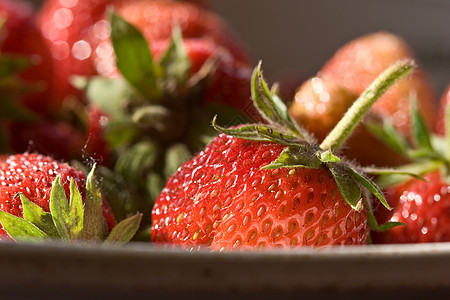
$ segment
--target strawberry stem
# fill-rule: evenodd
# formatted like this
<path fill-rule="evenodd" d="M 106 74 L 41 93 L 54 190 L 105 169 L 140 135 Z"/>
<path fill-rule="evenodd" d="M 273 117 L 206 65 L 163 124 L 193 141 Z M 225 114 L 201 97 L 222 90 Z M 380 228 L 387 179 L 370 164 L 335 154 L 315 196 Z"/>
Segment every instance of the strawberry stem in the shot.
<path fill-rule="evenodd" d="M 334 151 L 340 148 L 342 145 L 348 138 L 362 119 L 365 116 L 377 99 L 383 95 L 387 89 L 400 79 L 410 74 L 416 66 L 412 60 L 401 60 L 391 66 L 378 76 L 375 80 L 360 96 L 353 104 L 345 114 L 341 120 L 322 142 L 320 146 L 321 149 Z"/>

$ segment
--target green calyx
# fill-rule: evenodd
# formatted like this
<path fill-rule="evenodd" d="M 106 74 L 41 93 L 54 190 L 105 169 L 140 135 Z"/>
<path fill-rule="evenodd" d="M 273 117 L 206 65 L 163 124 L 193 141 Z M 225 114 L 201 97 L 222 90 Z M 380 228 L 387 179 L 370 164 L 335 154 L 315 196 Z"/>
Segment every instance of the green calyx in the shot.
<path fill-rule="evenodd" d="M 54 181 L 49 202 L 50 212 L 46 212 L 39 206 L 32 202 L 23 194 L 19 195 L 23 209 L 23 219 L 0 210 L 0 221 L 5 231 L 9 234 L 11 238 L 17 241 L 38 241 L 44 239 L 54 239 L 69 242 L 83 241 L 86 242 L 97 242 L 104 241 L 108 243 L 113 243 L 122 244 L 128 242 L 135 234 L 139 228 L 142 215 L 139 213 L 124 220 L 117 224 L 108 235 L 108 230 L 105 218 L 103 215 L 103 204 L 102 197 L 96 186 L 94 179 L 94 172 L 95 168 L 93 168 L 87 178 L 84 203 L 82 197 L 72 178 L 70 184 L 70 195 L 68 200 L 59 174 Z"/>
<path fill-rule="evenodd" d="M 410 95 L 411 109 L 411 137 L 407 138 L 404 134 L 395 129 L 390 119 L 384 119 L 382 124 L 373 122 L 369 124 L 369 128 L 382 142 L 411 162 L 398 168 L 399 171 L 417 174 L 418 179 L 426 180 L 420 176 L 431 172 L 439 170 L 448 183 L 450 183 L 450 109 L 447 105 L 445 112 L 445 136 L 440 136 L 436 134 L 432 134 L 428 128 L 419 110 L 415 93 Z M 381 175 L 377 181 L 378 184 L 383 187 L 390 187 L 404 182 L 410 178 L 404 174 L 386 173 Z"/>
<path fill-rule="evenodd" d="M 379 186 L 374 183 L 361 169 L 351 165 L 335 154 L 348 138 L 376 100 L 393 84 L 413 71 L 415 64 L 409 60 L 404 60 L 396 63 L 381 74 L 354 103 L 341 120 L 319 146 L 308 132 L 300 126 L 289 116 L 286 106 L 277 94 L 275 89 L 270 89 L 262 76 L 261 63 L 254 69 L 251 88 L 253 103 L 267 124 L 253 124 L 230 128 L 219 127 L 216 123 L 216 119 L 213 120 L 213 125 L 217 130 L 235 137 L 250 140 L 279 143 L 286 146 L 279 157 L 271 163 L 263 167 L 264 169 L 281 168 L 279 167 L 292 168 L 298 167 L 316 169 L 322 167 L 328 168 L 333 176 L 340 192 L 345 201 L 354 209 L 359 210 L 363 205 L 367 212 L 369 224 L 373 230 L 382 231 L 398 225 L 400 223 L 389 223 L 378 225 L 370 205 L 370 195 L 374 195 L 386 208 L 390 208 Z M 402 174 L 410 172 L 398 171 Z"/>

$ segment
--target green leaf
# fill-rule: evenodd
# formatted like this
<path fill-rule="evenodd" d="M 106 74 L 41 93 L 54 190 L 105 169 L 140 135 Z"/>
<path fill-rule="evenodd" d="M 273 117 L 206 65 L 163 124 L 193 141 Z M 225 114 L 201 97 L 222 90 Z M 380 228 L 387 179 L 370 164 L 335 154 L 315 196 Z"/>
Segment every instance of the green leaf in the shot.
<path fill-rule="evenodd" d="M 426 124 L 420 112 L 417 104 L 417 100 L 414 94 L 411 98 L 412 123 L 414 141 L 419 149 L 428 152 L 432 152 L 433 150 L 431 142 L 430 134 Z"/>
<path fill-rule="evenodd" d="M 317 169 L 322 165 L 322 163 L 316 154 L 316 149 L 308 145 L 299 145 L 297 146 L 293 146 L 287 147 L 283 150 L 278 158 L 274 161 L 268 165 L 261 168 L 264 169 L 272 169 L 284 167 L 286 168 L 303 167 Z"/>
<path fill-rule="evenodd" d="M 403 134 L 402 134 L 397 130 L 395 128 L 390 120 L 384 119 L 382 126 L 376 122 L 372 121 L 367 122 L 366 125 L 370 132 L 376 136 L 376 137 L 382 141 L 389 147 L 393 150 L 399 153 L 405 157 L 408 157 L 408 150 L 410 147 L 406 139 Z"/>
<path fill-rule="evenodd" d="M 66 240 L 70 240 L 71 236 L 70 231 L 67 225 L 69 223 L 69 219 L 68 210 L 69 212 L 68 201 L 62 183 L 61 179 L 61 175 L 58 175 L 55 180 L 54 180 L 50 197 L 50 210 L 53 220 L 53 221 L 61 239 Z"/>
<path fill-rule="evenodd" d="M 222 127 L 216 124 L 216 117 L 215 117 L 212 122 L 212 126 L 218 131 L 229 135 L 234 137 L 248 140 L 263 141 L 270 141 L 270 140 L 261 136 L 258 131 L 257 126 L 259 125 L 254 124 L 248 125 L 244 125 L 239 127 L 229 128 Z M 258 126 L 266 126 L 262 124 Z"/>
<path fill-rule="evenodd" d="M 158 85 L 158 80 L 160 72 L 159 66 L 155 63 L 147 41 L 140 31 L 134 26 L 123 19 L 116 13 L 112 11 L 109 16 L 111 27 L 111 38 L 117 61 L 117 67 L 125 79 L 139 92 L 148 99 L 157 99 L 161 95 L 161 91 Z"/>
<path fill-rule="evenodd" d="M 43 232 L 49 236 L 53 238 L 59 238 L 59 234 L 53 222 L 53 219 L 50 213 L 44 211 L 41 207 L 36 204 L 32 202 L 24 195 L 20 193 L 20 198 L 22 203 L 23 211 L 23 218 L 37 227 Z"/>
<path fill-rule="evenodd" d="M 28 57 L 23 56 L 11 55 L 1 54 L 0 57 L 0 78 L 3 78 L 13 76 L 17 74 L 18 72 L 23 70 L 32 65 Z"/>
<path fill-rule="evenodd" d="M 306 141 L 294 136 L 286 134 L 283 134 L 278 128 L 274 128 L 266 125 L 258 124 L 257 126 L 256 124 L 256 129 L 260 136 L 266 138 L 271 141 L 280 144 L 290 146 L 296 146 L 299 144 L 306 144 Z"/>
<path fill-rule="evenodd" d="M 379 187 L 371 180 L 366 176 L 363 174 L 358 173 L 358 172 L 353 169 L 349 168 L 352 172 L 356 180 L 360 183 L 372 194 L 382 203 L 384 207 L 385 207 L 389 210 L 391 210 L 391 208 L 387 202 L 386 198 L 384 197 L 383 192 L 380 187 Z"/>
<path fill-rule="evenodd" d="M 327 163 L 326 165 L 331 172 L 334 178 L 340 193 L 346 202 L 354 209 L 358 209 L 358 203 L 361 198 L 361 190 L 359 186 L 356 182 L 354 178 L 353 171 L 348 167 L 342 164 L 338 163 Z"/>
<path fill-rule="evenodd" d="M 110 119 L 107 125 L 105 134 L 107 142 L 111 149 L 116 150 L 133 142 L 139 133 L 135 123 L 131 118 L 125 117 L 118 119 Z"/>
<path fill-rule="evenodd" d="M 379 232 L 381 232 L 394 228 L 394 227 L 404 225 L 404 223 L 398 222 L 389 222 L 379 225 L 373 212 L 372 208 L 370 204 L 370 199 L 369 201 L 370 196 L 364 194 L 363 199 L 363 204 L 366 211 L 367 219 L 369 227 L 373 230 Z"/>
<path fill-rule="evenodd" d="M 36 115 L 32 111 L 22 106 L 16 101 L 12 98 L 7 95 L 3 94 L 0 100 L 0 121 L 4 120 L 19 121 L 33 121 L 36 119 Z"/>
<path fill-rule="evenodd" d="M 93 77 L 88 80 L 86 90 L 87 95 L 89 102 L 94 104 L 100 108 L 103 113 L 107 114 L 111 118 L 122 118 L 126 115 L 125 108 L 128 99 L 131 98 L 133 93 L 128 84 L 121 77 L 112 79 L 100 77 Z"/>
<path fill-rule="evenodd" d="M 72 240 L 77 239 L 80 235 L 83 229 L 84 219 L 84 209 L 81 195 L 72 177 L 70 184 L 70 200 L 69 205 L 68 222 L 69 220 L 68 226 L 69 232 Z"/>
<path fill-rule="evenodd" d="M 105 243 L 109 243 L 122 244 L 129 242 L 133 238 L 140 226 L 140 223 L 142 218 L 142 214 L 138 213 L 124 220 L 123 220 L 114 227 L 109 235 L 105 241 Z"/>
<path fill-rule="evenodd" d="M 283 101 L 277 95 L 271 91 L 263 77 L 261 69 L 261 61 L 253 71 L 251 79 L 251 95 L 255 106 L 260 114 L 269 124 L 276 125 L 288 128 L 292 133 L 297 135 L 302 138 L 306 138 L 301 130 L 299 132 L 299 127 L 295 126 L 287 111 L 287 108 Z"/>
<path fill-rule="evenodd" d="M 166 82 L 175 79 L 175 82 L 169 84 L 173 86 L 177 86 L 181 85 L 186 82 L 189 76 L 189 71 L 191 67 L 191 63 L 183 42 L 182 33 L 179 25 L 175 25 L 172 29 L 172 37 L 171 42 L 167 50 L 163 54 L 159 62 L 162 69 L 164 80 Z"/>
<path fill-rule="evenodd" d="M 181 143 L 177 143 L 168 148 L 165 154 L 165 160 L 164 173 L 167 178 L 176 172 L 178 168 L 192 157 L 192 153 L 185 144 Z"/>
<path fill-rule="evenodd" d="M 119 156 L 114 168 L 116 172 L 120 174 L 129 181 L 133 182 L 139 186 L 145 187 L 147 172 L 153 168 L 160 156 L 161 150 L 157 143 L 144 140 L 131 146 L 127 149 Z"/>
<path fill-rule="evenodd" d="M 397 168 L 398 174 L 382 174 L 377 178 L 376 182 L 379 187 L 385 188 L 397 185 L 407 181 L 411 179 L 411 174 L 415 174 L 418 176 L 423 175 L 428 173 L 439 169 L 442 164 L 440 161 L 428 160 L 430 161 L 423 161 L 415 163 L 407 164 Z"/>
<path fill-rule="evenodd" d="M 10 236 L 12 238 L 16 241 L 33 241 L 45 238 L 48 238 L 48 235 L 42 231 L 37 227 L 29 222 L 23 219 L 8 213 L 0 210 L 0 221 L 2 225 L 5 230 Z"/>
<path fill-rule="evenodd" d="M 107 224 L 105 219 L 103 215 L 103 204 L 102 197 L 98 189 L 94 179 L 95 165 L 91 170 L 87 177 L 86 184 L 86 193 L 85 197 L 84 210 L 84 222 L 82 235 L 83 239 L 90 241 L 98 241 L 102 239 L 106 236 L 107 230 Z"/>

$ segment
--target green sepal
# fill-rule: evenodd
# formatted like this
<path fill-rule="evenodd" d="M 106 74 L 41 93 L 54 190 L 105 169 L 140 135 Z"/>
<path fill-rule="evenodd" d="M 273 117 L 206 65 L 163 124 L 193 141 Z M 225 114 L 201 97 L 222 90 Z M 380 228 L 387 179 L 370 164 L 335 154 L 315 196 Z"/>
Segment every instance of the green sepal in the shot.
<path fill-rule="evenodd" d="M 364 194 L 363 197 L 363 204 L 366 211 L 367 219 L 368 224 L 371 229 L 378 232 L 381 232 L 389 230 L 395 227 L 404 225 L 404 223 L 398 222 L 387 222 L 383 224 L 379 225 L 377 221 L 372 208 L 370 204 L 369 196 L 368 196 Z"/>
<path fill-rule="evenodd" d="M 431 160 L 429 161 L 422 161 L 401 166 L 397 168 L 397 172 L 395 173 L 380 174 L 376 181 L 377 185 L 382 188 L 385 188 L 397 185 L 410 180 L 413 174 L 418 178 L 422 180 L 426 181 L 426 179 L 420 176 L 430 172 L 438 170 L 442 165 L 442 161 Z"/>
<path fill-rule="evenodd" d="M 80 235 L 83 229 L 84 223 L 84 208 L 83 204 L 82 197 L 72 177 L 70 184 L 70 195 L 69 202 L 68 223 L 68 227 L 71 239 L 77 239 Z"/>
<path fill-rule="evenodd" d="M 32 65 L 28 57 L 22 56 L 2 54 L 0 56 L 0 79 L 2 79 L 6 77 L 10 77 L 16 75 L 18 72 L 23 70 Z"/>
<path fill-rule="evenodd" d="M 429 131 L 425 122 L 419 110 L 416 97 L 411 97 L 411 106 L 412 118 L 413 140 L 415 143 L 417 148 L 423 152 L 427 153 L 429 152 L 433 152 L 430 135 Z M 424 156 L 426 154 L 421 154 Z"/>
<path fill-rule="evenodd" d="M 159 62 L 163 74 L 164 82 L 167 86 L 165 87 L 169 90 L 174 90 L 175 87 L 183 85 L 187 80 L 189 76 L 189 71 L 191 67 L 191 62 L 188 55 L 183 42 L 182 33 L 179 25 L 175 25 L 172 29 L 172 35 L 171 42 L 167 50 L 163 53 L 161 58 Z M 175 78 L 175 82 L 170 82 L 174 80 Z"/>
<path fill-rule="evenodd" d="M 270 141 L 270 140 L 266 138 L 261 136 L 258 131 L 258 126 L 260 126 L 265 127 L 263 126 L 269 127 L 268 125 L 258 124 L 244 125 L 239 127 L 235 127 L 229 128 L 222 127 L 216 124 L 216 117 L 214 117 L 212 121 L 212 126 L 218 131 L 234 137 L 243 139 L 247 140 L 262 141 Z"/>
<path fill-rule="evenodd" d="M 390 120 L 385 119 L 381 125 L 377 122 L 373 121 L 366 122 L 366 125 L 370 132 L 376 136 L 376 137 L 382 141 L 389 147 L 393 150 L 407 158 L 408 156 L 408 150 L 410 147 L 408 142 L 402 134 L 397 131 Z"/>
<path fill-rule="evenodd" d="M 264 169 L 286 168 L 303 167 L 308 168 L 317 169 L 321 167 L 322 163 L 319 158 L 315 154 L 317 150 L 312 147 L 308 145 L 300 145 L 294 146 L 286 147 L 281 153 L 277 159 L 271 163 L 261 168 Z"/>
<path fill-rule="evenodd" d="M 320 160 L 324 163 L 336 163 L 341 161 L 339 157 L 336 156 L 328 150 L 327 151 L 323 151 L 320 155 Z"/>
<path fill-rule="evenodd" d="M 87 177 L 86 183 L 86 187 L 84 209 L 84 221 L 82 235 L 82 239 L 92 241 L 97 241 L 101 240 L 106 236 L 107 230 L 107 224 L 105 219 L 103 215 L 103 203 L 101 195 L 94 180 L 95 165 L 91 170 Z"/>
<path fill-rule="evenodd" d="M 385 207 L 389 210 L 391 210 L 391 208 L 387 202 L 386 198 L 384 197 L 383 192 L 380 187 L 377 186 L 373 181 L 363 174 L 360 173 L 351 168 L 348 169 L 353 173 L 354 178 L 372 194 L 382 203 L 384 207 Z"/>
<path fill-rule="evenodd" d="M 272 92 L 269 88 L 262 74 L 261 67 L 261 61 L 254 70 L 251 79 L 251 96 L 254 104 L 260 114 L 269 124 L 276 125 L 289 129 L 292 133 L 297 135 L 301 138 L 307 138 L 308 134 L 297 125 L 292 119 L 288 113 L 288 109 L 282 100 L 276 93 L 276 88 Z"/>
<path fill-rule="evenodd" d="M 301 144 L 308 144 L 304 140 L 300 139 L 297 137 L 280 132 L 279 128 L 273 128 L 269 126 L 263 126 L 259 123 L 256 127 L 256 129 L 260 136 L 265 138 L 269 140 L 270 141 L 284 145 L 291 146 L 296 146 L 300 143 Z"/>
<path fill-rule="evenodd" d="M 36 120 L 36 116 L 33 112 L 26 108 L 22 106 L 15 100 L 11 97 L 7 95 L 3 94 L 0 100 L 0 121 L 4 120 L 17 121 L 32 121 Z"/>
<path fill-rule="evenodd" d="M 21 218 L 0 210 L 0 221 L 3 227 L 10 237 L 16 241 L 31 241 L 40 240 L 50 237 L 36 226 L 29 222 Z"/>
<path fill-rule="evenodd" d="M 61 239 L 66 240 L 70 240 L 71 238 L 70 230 L 68 225 L 69 219 L 69 207 L 67 198 L 63 186 L 62 187 L 61 175 L 58 175 L 54 181 L 51 192 L 49 204 L 52 217 L 56 228 Z"/>
<path fill-rule="evenodd" d="M 142 214 L 138 213 L 128 218 L 123 220 L 114 227 L 111 232 L 106 239 L 104 243 L 112 244 L 110 243 L 117 244 L 124 244 L 130 241 L 134 236 L 139 229 L 142 217 Z"/>
<path fill-rule="evenodd" d="M 55 226 L 51 213 L 45 212 L 41 207 L 36 204 L 32 202 L 24 195 L 20 193 L 20 197 L 23 209 L 23 218 L 37 227 L 42 231 L 52 238 L 59 238 L 59 234 Z"/>
<path fill-rule="evenodd" d="M 340 163 L 327 163 L 326 165 L 332 174 L 339 190 L 343 198 L 353 209 L 357 210 L 359 207 L 358 201 L 359 203 L 361 199 L 361 188 L 355 180 L 353 172 L 350 168 Z"/>
<path fill-rule="evenodd" d="M 192 153 L 184 143 L 178 143 L 173 145 L 167 149 L 165 155 L 165 159 L 164 174 L 166 178 L 168 178 L 177 171 L 178 168 L 192 157 Z"/>
<path fill-rule="evenodd" d="M 158 84 L 158 79 L 161 73 L 159 65 L 155 63 L 152 53 L 149 48 L 149 44 L 141 32 L 134 26 L 125 20 L 113 11 L 110 11 L 109 16 L 111 27 L 111 38 L 117 61 L 117 67 L 123 76 L 137 91 L 148 99 L 158 99 L 162 92 Z"/>
<path fill-rule="evenodd" d="M 160 156 L 161 150 L 157 143 L 145 140 L 144 140 L 131 146 L 122 153 L 118 158 L 114 168 L 115 171 L 128 180 L 135 183 L 139 186 L 144 186 L 146 182 L 145 177 L 146 171 L 151 170 Z"/>
<path fill-rule="evenodd" d="M 121 118 L 125 116 L 125 109 L 127 102 L 132 96 L 133 92 L 127 82 L 121 77 L 110 79 L 111 78 L 95 77 L 91 77 L 87 80 L 86 87 L 86 93 L 90 103 L 94 104 L 100 108 L 102 112 L 113 118 Z"/>

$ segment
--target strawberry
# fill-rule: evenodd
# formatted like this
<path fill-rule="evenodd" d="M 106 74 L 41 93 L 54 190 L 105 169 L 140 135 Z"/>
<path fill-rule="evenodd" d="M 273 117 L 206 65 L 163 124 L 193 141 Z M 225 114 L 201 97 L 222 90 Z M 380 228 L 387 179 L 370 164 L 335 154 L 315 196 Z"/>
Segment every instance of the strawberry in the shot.
<path fill-rule="evenodd" d="M 341 85 L 338 81 L 330 77 L 324 77 L 316 76 L 304 82 L 298 89 L 295 95 L 294 100 L 289 107 L 289 112 L 295 120 L 309 131 L 314 134 L 317 139 L 322 141 L 331 130 L 334 127 L 357 98 L 357 94 Z M 363 165 L 392 166 L 399 165 L 406 161 L 401 155 L 393 151 L 372 134 L 364 121 L 354 132 L 347 142 L 345 147 L 342 151 L 342 155 L 354 159 L 359 163 Z M 372 111 L 368 118 L 376 122 L 380 117 Z"/>
<path fill-rule="evenodd" d="M 2 28 L 0 49 L 3 56 L 21 56 L 28 59 L 31 65 L 26 68 L 19 73 L 20 79 L 25 82 L 31 91 L 20 97 L 20 101 L 29 108 L 36 112 L 47 114 L 52 107 L 51 96 L 52 78 L 51 74 L 53 68 L 51 55 L 35 23 L 35 19 L 33 7 L 28 2 L 17 0 L 0 0 L 0 18 L 5 19 L 5 23 Z"/>
<path fill-rule="evenodd" d="M 81 159 L 81 150 L 84 146 L 86 140 L 84 134 L 78 129 L 66 122 L 46 120 L 45 119 L 34 122 L 19 122 L 13 123 L 8 126 L 8 131 L 10 132 L 9 141 L 11 148 L 14 153 L 29 152 L 37 152 L 52 156 L 53 158 L 66 160 L 77 159 Z"/>
<path fill-rule="evenodd" d="M 442 95 L 440 100 L 440 104 L 435 130 L 438 134 L 443 135 L 445 134 L 445 126 L 444 122 L 445 118 L 445 110 L 447 106 L 450 102 L 450 84 L 449 84 L 446 89 L 444 93 Z"/>
<path fill-rule="evenodd" d="M 390 176 L 382 176 L 379 180 L 380 185 L 384 186 L 387 201 L 394 209 L 390 212 L 381 207 L 376 209 L 375 214 L 379 221 L 390 221 L 401 222 L 405 224 L 382 233 L 375 233 L 373 239 L 375 243 L 410 243 L 445 242 L 450 240 L 450 196 L 449 167 L 450 161 L 449 134 L 432 136 L 429 132 L 417 105 L 413 102 L 413 120 L 412 141 L 408 143 L 406 137 L 399 132 L 390 131 L 383 133 L 383 128 L 378 129 L 382 133 L 381 137 L 388 137 L 387 141 L 393 141 L 392 147 L 408 158 L 412 163 L 403 167 L 413 171 L 423 177 L 410 179 Z M 448 123 L 450 115 L 443 112 L 441 116 L 447 119 L 441 120 L 442 124 Z M 448 112 L 448 107 L 445 95 L 442 104 L 443 110 Z"/>
<path fill-rule="evenodd" d="M 358 38 L 341 47 L 319 72 L 321 76 L 334 79 L 340 84 L 354 93 L 359 94 L 388 66 L 399 59 L 409 58 L 414 59 L 414 54 L 406 42 L 394 34 L 386 32 L 375 32 Z M 393 125 L 406 134 L 410 133 L 410 107 L 409 103 L 411 95 L 415 95 L 418 100 L 418 104 L 424 116 L 427 126 L 432 128 L 436 113 L 436 93 L 424 70 L 419 66 L 413 75 L 400 82 L 376 102 L 371 110 L 382 118 L 388 117 L 393 119 Z"/>
<path fill-rule="evenodd" d="M 368 235 L 368 224 L 379 231 L 397 224 L 389 223 L 380 226 L 375 223 L 368 195 L 372 192 L 385 204 L 382 193 L 360 169 L 345 162 L 333 154 L 342 144 L 373 103 L 395 80 L 411 71 L 412 66 L 409 62 L 395 65 L 384 73 L 370 87 L 371 93 L 364 93 L 355 103 L 355 112 L 350 111 L 319 146 L 306 131 L 297 125 L 287 113 L 287 108 L 276 93 L 275 89 L 270 90 L 264 80 L 259 65 L 253 72 L 251 89 L 253 101 L 267 124 L 251 124 L 226 129 L 213 124 L 221 133 L 206 148 L 180 167 L 170 179 L 157 199 L 152 212 L 152 240 L 157 243 L 172 243 L 193 248 L 207 246 L 217 250 L 266 248 L 279 247 L 285 248 L 301 246 L 322 247 L 334 245 L 345 245 L 364 244 Z"/>
<path fill-rule="evenodd" d="M 102 238 L 109 230 L 114 237 L 119 230 L 123 230 L 123 225 L 118 224 L 115 228 L 115 219 L 108 204 L 97 191 L 92 178 L 93 172 L 86 178 L 85 174 L 77 169 L 65 163 L 61 163 L 49 157 L 38 154 L 25 153 L 12 155 L 8 157 L 3 156 L 0 165 L 0 177 L 1 181 L 0 196 L 0 221 L 2 225 L 0 233 L 3 238 L 24 239 L 36 237 L 59 236 L 63 238 L 74 238 L 93 239 Z M 70 207 L 66 204 L 70 196 Z M 138 221 L 141 216 L 137 216 L 134 221 Z M 137 222 L 132 230 L 136 231 Z M 84 199 L 84 209 L 81 200 Z"/>
<path fill-rule="evenodd" d="M 395 203 L 394 210 L 388 214 L 384 211 L 377 213 L 379 221 L 386 220 L 390 220 L 404 223 L 404 226 L 399 226 L 382 233 L 376 233 L 373 239 L 375 243 L 417 243 L 446 242 L 450 241 L 450 219 L 449 215 L 450 209 L 450 186 L 448 182 L 439 171 L 435 171 L 425 174 L 424 179 L 413 179 L 401 184 L 386 189 L 385 191 L 388 201 Z"/>
<path fill-rule="evenodd" d="M 99 74 L 105 76 L 110 76 L 117 73 L 114 64 L 114 54 L 109 40 L 110 36 L 109 25 L 105 17 L 105 10 L 109 4 L 127 20 L 143 31 L 145 37 L 151 44 L 161 41 L 167 41 L 170 37 L 173 24 L 179 23 L 184 39 L 209 39 L 219 46 L 228 50 L 237 61 L 248 63 L 248 58 L 245 49 L 220 17 L 196 4 L 177 1 L 149 1 L 135 0 L 129 1 L 115 0 L 90 0 L 73 2 L 67 2 L 56 0 L 46 0 L 40 12 L 40 27 L 57 63 L 56 75 L 62 95 L 73 93 L 68 80 L 72 74 L 89 75 Z"/>
<path fill-rule="evenodd" d="M 108 122 L 108 117 L 100 111 L 98 107 L 92 105 L 88 107 L 88 126 L 86 139 L 86 143 L 85 147 L 88 154 L 98 163 L 102 165 L 108 165 L 110 157 L 110 150 L 107 143 L 104 130 L 105 127 Z"/>

